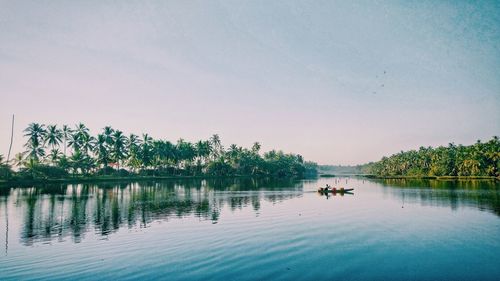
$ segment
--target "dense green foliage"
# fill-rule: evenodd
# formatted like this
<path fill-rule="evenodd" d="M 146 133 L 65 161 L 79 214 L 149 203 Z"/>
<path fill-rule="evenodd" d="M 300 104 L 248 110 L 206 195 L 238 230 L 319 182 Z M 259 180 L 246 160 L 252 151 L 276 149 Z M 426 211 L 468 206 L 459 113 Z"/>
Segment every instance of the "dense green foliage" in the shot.
<path fill-rule="evenodd" d="M 6 179 L 11 178 L 13 172 L 12 171 L 10 168 L 10 166 L 5 163 L 4 163 L 2 155 L 0 155 L 0 179 Z"/>
<path fill-rule="evenodd" d="M 18 172 L 14 174 L 7 163 L 0 162 L 0 177 L 5 178 L 16 176 L 23 178 L 63 178 L 69 175 L 103 175 L 126 176 L 133 174 L 152 176 L 173 176 L 177 175 L 188 176 L 208 175 L 213 176 L 232 176 L 236 175 L 286 177 L 301 177 L 307 174 L 315 173 L 316 164 L 311 162 L 305 162 L 301 156 L 274 150 L 260 154 L 261 145 L 256 141 L 250 149 L 231 144 L 228 149 L 224 148 L 218 135 L 214 135 L 208 140 L 203 140 L 193 143 L 180 139 L 175 143 L 165 140 L 156 140 L 144 133 L 142 137 L 132 134 L 127 137 L 120 131 L 106 126 L 101 133 L 94 137 L 89 133 L 89 129 L 84 124 L 78 124 L 73 130 L 64 125 L 61 130 L 55 125 L 46 126 L 42 124 L 32 123 L 24 131 L 28 141 L 24 144 L 26 151 L 17 154 L 10 164 L 18 168 Z"/>
<path fill-rule="evenodd" d="M 397 153 L 389 157 L 384 157 L 378 162 L 367 164 L 364 171 L 380 176 L 487 176 L 498 177 L 500 170 L 500 142 L 496 136 L 487 142 L 478 141 L 474 144 L 469 146 L 457 145 L 451 143 L 446 147 L 441 146 L 436 148 L 428 147 L 420 147 L 420 149 Z"/>

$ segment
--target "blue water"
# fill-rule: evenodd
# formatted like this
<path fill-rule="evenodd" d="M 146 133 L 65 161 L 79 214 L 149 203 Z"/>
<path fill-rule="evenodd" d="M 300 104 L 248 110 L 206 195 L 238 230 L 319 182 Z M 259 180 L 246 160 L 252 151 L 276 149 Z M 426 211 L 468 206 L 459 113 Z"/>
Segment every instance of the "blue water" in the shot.
<path fill-rule="evenodd" d="M 141 280 L 154 279 L 177 280 L 467 280 L 497 280 L 500 275 L 500 184 L 490 181 L 379 181 L 350 178 L 290 181 L 223 180 L 169 181 L 123 184 L 66 185 L 0 189 L 0 280 L 56 280 L 60 279 L 83 280 Z M 353 194 L 322 196 L 313 191 L 327 183 L 331 185 L 355 188 Z"/>

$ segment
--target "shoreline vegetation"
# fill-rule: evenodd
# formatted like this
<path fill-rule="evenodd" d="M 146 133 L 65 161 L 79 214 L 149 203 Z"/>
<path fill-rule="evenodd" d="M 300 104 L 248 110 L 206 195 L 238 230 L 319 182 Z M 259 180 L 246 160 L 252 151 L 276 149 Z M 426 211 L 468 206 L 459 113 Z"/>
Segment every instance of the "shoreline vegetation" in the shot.
<path fill-rule="evenodd" d="M 313 162 L 304 161 L 301 155 L 273 150 L 260 154 L 261 143 L 255 142 L 250 149 L 232 144 L 226 150 L 223 146 L 217 133 L 207 140 L 202 140 L 193 143 L 180 139 L 175 143 L 165 140 L 156 140 L 145 134 L 140 137 L 131 133 L 127 138 L 123 133 L 108 126 L 103 128 L 101 133 L 94 137 L 82 122 L 72 129 L 66 125 L 59 128 L 55 125 L 45 125 L 32 122 L 24 131 L 27 140 L 24 146 L 26 150 L 15 155 L 10 161 L 5 161 L 0 154 L 0 186 L 54 183 L 70 183 L 112 181 L 133 181 L 175 179 L 232 178 L 242 177 L 265 178 L 298 178 L 318 176 L 324 178 L 351 176 L 380 179 L 425 179 L 448 180 L 500 180 L 500 142 L 497 136 L 484 143 L 479 140 L 474 144 L 469 146 L 450 144 L 446 147 L 421 147 L 417 150 L 404 151 L 363 165 L 349 166 L 318 165 Z"/>
<path fill-rule="evenodd" d="M 299 178 L 316 174 L 317 163 L 305 161 L 301 155 L 272 150 L 261 154 L 261 143 L 255 142 L 250 149 L 232 144 L 227 148 L 223 147 L 220 137 L 216 133 L 209 139 L 192 143 L 181 139 L 174 143 L 167 140 L 154 139 L 147 134 L 125 136 L 122 131 L 106 126 L 97 136 L 92 136 L 89 129 L 81 123 L 72 128 L 66 125 L 62 126 L 31 123 L 23 132 L 27 139 L 24 145 L 26 150 L 15 155 L 13 159 L 4 160 L 0 154 L 0 185 L 29 183 L 108 181 L 129 181 L 161 179 L 241 177 Z"/>
<path fill-rule="evenodd" d="M 38 178 L 32 179 L 14 178 L 6 180 L 0 179 L 0 187 L 5 186 L 9 187 L 14 186 L 27 186 L 37 184 L 56 184 L 60 183 L 71 184 L 90 183 L 113 182 L 118 182 L 122 183 L 135 182 L 165 180 L 188 180 L 195 179 L 199 180 L 236 179 L 255 179 L 260 180 L 271 179 L 271 177 L 255 177 L 243 175 L 218 176 L 202 175 L 184 176 L 180 175 L 166 176 L 150 176 L 130 175 L 128 176 L 85 176 L 61 178 Z"/>
<path fill-rule="evenodd" d="M 328 177 L 352 175 L 356 175 L 374 178 L 389 179 L 439 179 L 443 180 L 464 179 L 493 179 L 500 180 L 500 142 L 497 136 L 495 136 L 487 142 L 482 142 L 479 140 L 474 144 L 466 146 L 451 143 L 447 146 L 431 147 L 421 147 L 417 150 L 403 151 L 392 155 L 388 157 L 383 157 L 380 161 L 354 166 L 344 166 L 322 165 L 318 166 L 318 173 L 320 177 Z"/>
<path fill-rule="evenodd" d="M 392 176 L 385 176 L 370 174 L 358 174 L 355 173 L 351 174 L 318 174 L 318 177 L 323 178 L 347 177 L 360 177 L 376 179 L 425 179 L 448 180 L 500 180 L 500 176 L 496 177 L 492 176 L 418 176 L 420 175 L 414 176 L 404 176 L 400 175 Z"/>
<path fill-rule="evenodd" d="M 383 157 L 380 161 L 363 165 L 359 168 L 363 173 L 372 174 L 378 177 L 412 177 L 431 178 L 435 177 L 454 178 L 466 177 L 483 178 L 500 178 L 500 142 L 497 136 L 495 136 L 487 142 L 482 142 L 479 140 L 474 144 L 466 146 L 451 143 L 447 146 L 431 147 L 421 147 L 417 150 L 403 151 L 388 157 Z"/>
<path fill-rule="evenodd" d="M 488 176 L 388 176 L 366 175 L 359 175 L 362 177 L 377 179 L 424 179 L 445 180 L 500 180 L 500 177 Z"/>

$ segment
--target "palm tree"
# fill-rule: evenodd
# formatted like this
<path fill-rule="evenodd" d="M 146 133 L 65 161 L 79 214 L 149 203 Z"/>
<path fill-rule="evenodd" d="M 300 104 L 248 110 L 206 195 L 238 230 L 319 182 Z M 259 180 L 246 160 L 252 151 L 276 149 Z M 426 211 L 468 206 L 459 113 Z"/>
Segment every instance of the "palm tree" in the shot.
<path fill-rule="evenodd" d="M 89 134 L 83 134 L 81 137 L 81 149 L 87 156 L 89 152 L 93 151 L 93 150 L 95 143 L 95 138 Z"/>
<path fill-rule="evenodd" d="M 90 140 L 89 130 L 84 124 L 80 123 L 79 124 L 75 126 L 77 127 L 71 133 L 69 137 L 69 141 L 68 143 L 73 149 L 73 153 L 79 152 L 81 150 L 88 150 L 88 144 L 91 139 Z M 87 146 L 85 149 L 84 146 L 84 142 L 87 142 Z"/>
<path fill-rule="evenodd" d="M 196 152 L 194 147 L 192 143 L 184 141 L 183 139 L 179 139 L 176 146 L 177 152 L 178 152 L 178 156 L 179 164 L 183 165 L 185 169 L 186 168 L 191 165 L 192 162 L 196 155 Z"/>
<path fill-rule="evenodd" d="M 62 131 L 62 135 L 64 142 L 64 156 L 66 156 L 67 141 L 69 138 L 72 132 L 71 128 L 67 125 L 63 125 Z"/>
<path fill-rule="evenodd" d="M 82 135 L 89 134 L 89 130 L 83 123 L 79 123 L 76 127 L 75 132 L 80 135 Z"/>
<path fill-rule="evenodd" d="M 55 148 L 56 149 L 51 149 L 50 153 L 47 156 L 48 159 L 51 164 L 52 162 L 52 165 L 56 166 L 58 162 L 61 158 L 62 154 L 60 153 L 59 149 Z"/>
<path fill-rule="evenodd" d="M 258 142 L 254 142 L 254 144 L 252 146 L 252 152 L 258 154 L 259 154 L 259 152 L 261 148 L 261 144 Z"/>
<path fill-rule="evenodd" d="M 195 145 L 196 155 L 197 156 L 199 161 L 201 162 L 202 160 L 204 163 L 206 162 L 208 157 L 210 156 L 211 146 L 209 141 L 203 141 L 199 140 Z"/>
<path fill-rule="evenodd" d="M 80 170 L 83 174 L 87 174 L 89 170 L 91 170 L 94 166 L 94 164 L 92 160 L 87 154 L 83 153 L 79 150 L 78 150 L 73 153 L 73 154 L 69 159 L 70 165 L 73 170 L 74 175 L 75 174 Z"/>
<path fill-rule="evenodd" d="M 45 142 L 49 144 L 53 150 L 56 146 L 60 146 L 59 145 L 62 140 L 63 134 L 61 130 L 56 127 L 58 126 L 54 125 L 50 125 L 48 126 L 47 127 L 47 133 L 45 137 Z"/>
<path fill-rule="evenodd" d="M 24 130 L 25 134 L 23 135 L 29 138 L 25 146 L 28 150 L 30 159 L 31 161 L 38 162 L 41 157 L 45 155 L 45 152 L 43 148 L 43 142 L 47 133 L 46 129 L 45 129 L 43 124 L 32 123 Z"/>
<path fill-rule="evenodd" d="M 142 164 L 142 167 L 145 168 L 150 166 L 152 159 L 152 155 L 153 139 L 147 134 L 143 134 L 141 143 L 140 144 L 139 157 L 138 157 Z"/>
<path fill-rule="evenodd" d="M 128 154 L 128 159 L 126 160 L 126 164 L 134 170 L 134 171 L 138 169 L 141 165 L 139 158 L 140 144 L 140 140 L 138 136 L 134 134 L 130 134 L 128 140 L 128 148 L 127 146 Z"/>
<path fill-rule="evenodd" d="M 240 152 L 240 148 L 235 144 L 231 144 L 229 148 L 228 153 L 230 158 L 234 159 L 238 158 L 239 152 Z"/>
<path fill-rule="evenodd" d="M 113 144 L 113 133 L 115 132 L 113 128 L 109 126 L 105 126 L 107 127 L 104 127 L 103 136 L 104 134 L 106 144 L 108 144 L 110 146 L 114 145 Z"/>
<path fill-rule="evenodd" d="M 168 167 L 171 165 L 177 165 L 178 162 L 180 158 L 180 154 L 178 149 L 176 145 L 169 141 L 160 141 L 161 143 L 159 150 L 154 150 L 154 157 L 160 157 L 165 166 Z"/>
<path fill-rule="evenodd" d="M 113 132 L 113 145 L 111 153 L 112 157 L 112 158 L 118 165 L 118 170 L 120 167 L 120 161 L 126 158 L 127 151 L 126 153 L 127 138 L 121 131 L 117 130 Z"/>
<path fill-rule="evenodd" d="M 498 174 L 500 166 L 500 144 L 499 140 L 497 136 L 494 136 L 491 140 L 486 143 L 486 147 L 484 153 L 486 174 L 490 176 L 498 176 Z"/>
<path fill-rule="evenodd" d="M 97 159 L 96 158 L 97 163 L 102 164 L 106 169 L 111 159 L 110 158 L 110 154 L 106 141 L 106 136 L 102 134 L 98 134 L 95 144 L 94 149 L 94 154 L 96 155 Z"/>
<path fill-rule="evenodd" d="M 137 153 L 139 147 L 140 141 L 138 136 L 134 134 L 130 134 L 128 140 L 128 149 L 129 153 Z"/>
<path fill-rule="evenodd" d="M 220 156 L 221 154 L 222 156 L 223 148 L 223 147 L 221 143 L 221 140 L 218 134 L 213 134 L 210 140 L 212 150 L 211 152 L 214 160 Z"/>
<path fill-rule="evenodd" d="M 21 153 L 17 153 L 12 160 L 14 165 L 17 167 L 19 167 L 24 166 L 26 162 L 25 157 L 25 153 L 23 152 L 19 152 Z"/>
<path fill-rule="evenodd" d="M 68 144 L 73 150 L 73 154 L 80 151 L 81 144 L 80 143 L 79 136 L 76 132 L 72 131 L 73 132 L 69 135 Z"/>
<path fill-rule="evenodd" d="M 93 147 L 95 140 L 89 133 L 89 129 L 83 124 L 79 123 L 70 135 L 69 141 L 68 143 L 73 149 L 73 153 L 80 152 L 80 151 L 84 153 L 86 155 L 88 155 L 88 152 L 93 150 Z"/>

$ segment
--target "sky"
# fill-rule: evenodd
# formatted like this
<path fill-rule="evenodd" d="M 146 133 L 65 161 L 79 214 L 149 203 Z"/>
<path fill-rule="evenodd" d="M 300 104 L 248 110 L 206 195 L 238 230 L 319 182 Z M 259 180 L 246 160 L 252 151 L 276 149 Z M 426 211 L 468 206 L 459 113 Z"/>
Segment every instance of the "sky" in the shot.
<path fill-rule="evenodd" d="M 11 115 L 16 116 L 13 152 L 23 151 L 22 130 L 31 122 L 74 125 L 83 121 L 95 136 L 105 126 L 110 125 L 127 133 L 148 133 L 155 138 L 195 141 L 218 133 L 226 146 L 235 143 L 246 147 L 259 140 L 263 150 L 278 149 L 303 155 L 305 159 L 324 164 L 358 164 L 379 160 L 382 156 L 423 146 L 446 145 L 451 142 L 469 144 L 500 134 L 500 1 L 270 1 L 266 0 L 238 1 L 44 1 L 0 0 L 0 154 L 6 156 L 9 144 Z"/>

